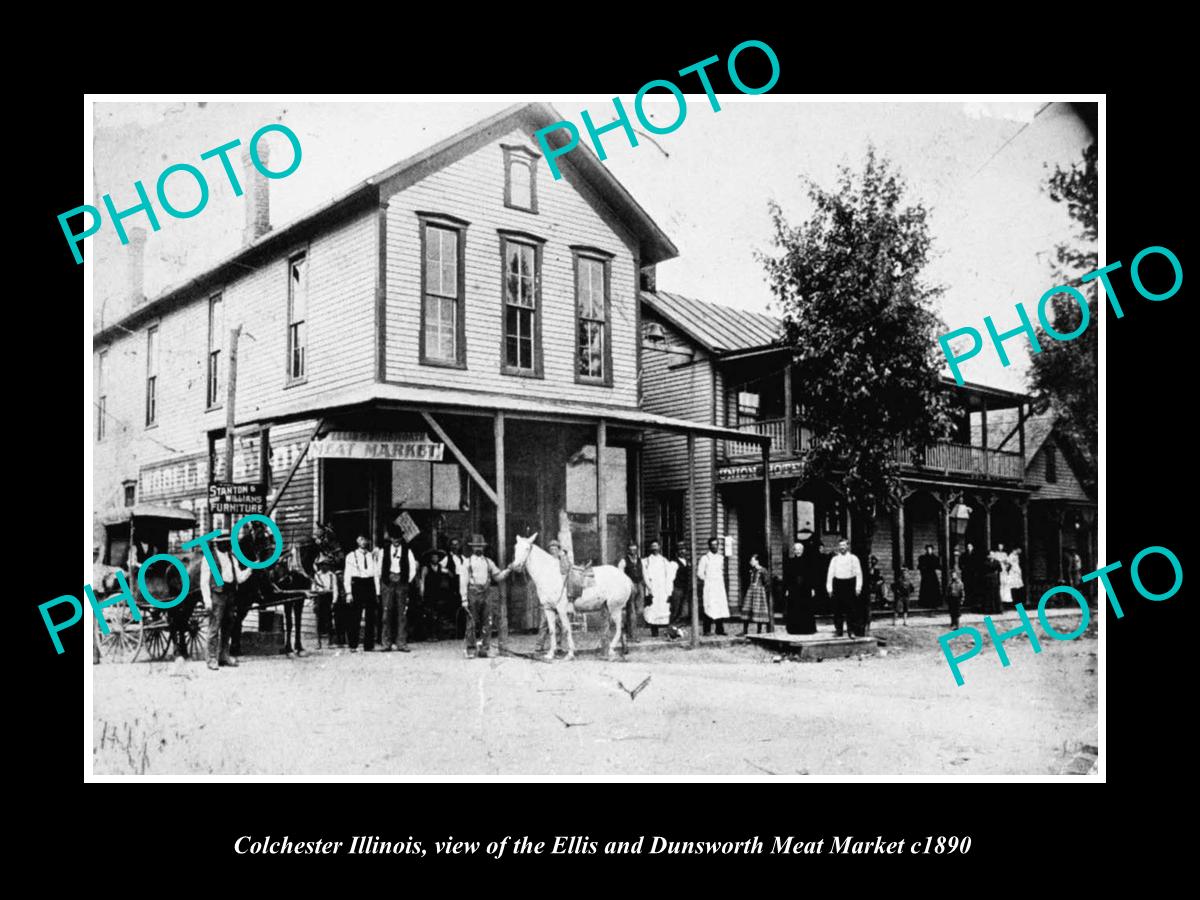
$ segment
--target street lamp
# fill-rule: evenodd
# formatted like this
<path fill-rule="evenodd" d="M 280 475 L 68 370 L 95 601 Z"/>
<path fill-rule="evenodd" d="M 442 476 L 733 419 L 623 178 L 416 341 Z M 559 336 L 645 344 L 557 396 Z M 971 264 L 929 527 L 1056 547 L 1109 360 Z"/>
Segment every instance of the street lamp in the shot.
<path fill-rule="evenodd" d="M 949 513 L 951 533 L 953 540 L 950 555 L 952 562 L 957 551 L 957 547 L 961 540 L 965 536 L 969 519 L 972 511 L 970 507 L 962 503 L 957 503 Z"/>

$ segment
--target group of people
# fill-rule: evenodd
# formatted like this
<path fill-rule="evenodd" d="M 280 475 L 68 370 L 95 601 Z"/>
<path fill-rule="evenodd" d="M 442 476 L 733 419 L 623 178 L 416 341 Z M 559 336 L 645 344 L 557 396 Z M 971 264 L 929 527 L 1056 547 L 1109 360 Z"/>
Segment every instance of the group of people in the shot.
<path fill-rule="evenodd" d="M 692 583 L 690 549 L 685 543 L 679 546 L 673 558 L 668 559 L 662 554 L 660 541 L 651 541 L 648 557 L 641 557 L 637 543 L 629 543 L 626 555 L 616 565 L 634 583 L 630 600 L 630 640 L 637 641 L 637 625 L 644 622 L 654 638 L 663 630 L 670 641 L 682 636 L 681 628 L 691 623 Z M 708 549 L 695 564 L 696 585 L 700 600 L 698 615 L 704 635 L 726 635 L 724 621 L 732 617 L 725 581 L 725 559 L 719 539 L 714 537 L 708 541 Z M 766 591 L 770 590 L 770 573 L 755 554 L 751 560 L 751 584 L 738 607 L 746 629 L 750 623 L 757 623 L 759 628 L 769 621 Z"/>
<path fill-rule="evenodd" d="M 822 577 L 825 590 L 833 600 L 836 633 L 840 636 L 847 630 L 852 637 L 866 632 L 868 625 L 868 595 L 864 593 L 864 573 L 858 558 L 850 552 L 848 541 L 841 540 L 837 552 L 824 572 L 818 572 L 813 561 L 804 556 L 805 545 L 798 540 L 783 568 L 783 593 L 788 633 L 805 634 L 816 633 L 813 593 Z M 629 543 L 626 555 L 617 564 L 634 585 L 630 601 L 630 640 L 636 640 L 636 625 L 644 622 L 656 638 L 663 628 L 668 639 L 678 639 L 691 617 L 691 561 L 688 547 L 681 544 L 671 560 L 663 556 L 660 543 L 652 540 L 647 557 L 641 557 L 636 543 Z M 733 617 L 727 591 L 725 575 L 726 558 L 718 538 L 711 538 L 707 550 L 696 563 L 696 580 L 700 601 L 698 615 L 704 635 L 725 635 L 725 621 Z M 749 559 L 745 590 L 736 608 L 742 623 L 742 633 L 747 635 L 752 624 L 760 634 L 771 619 L 770 593 L 773 589 L 773 576 L 760 554 L 754 552 Z"/>
<path fill-rule="evenodd" d="M 333 646 L 348 647 L 351 653 L 381 651 L 409 652 L 410 614 L 418 597 L 427 616 L 442 606 L 462 609 L 465 620 L 465 652 L 468 657 L 489 657 L 496 586 L 511 575 L 512 566 L 501 569 L 486 553 L 484 537 L 474 534 L 464 554 L 459 538 L 450 539 L 447 549 L 430 549 L 419 558 L 402 535 L 393 533 L 375 549 L 367 535 L 360 534 L 351 553 L 319 551 L 306 574 L 312 589 L 328 596 L 318 607 L 318 632 L 330 634 Z M 796 540 L 782 566 L 782 597 L 788 634 L 815 634 L 815 605 L 822 591 L 832 607 L 835 636 L 858 637 L 869 633 L 872 603 L 887 604 L 886 585 L 877 557 L 871 556 L 866 570 L 843 538 L 830 558 L 819 552 L 806 553 L 806 543 Z M 679 638 L 691 619 L 693 561 L 685 543 L 668 559 L 655 539 L 644 558 L 632 542 L 617 566 L 633 583 L 627 623 L 630 640 L 636 642 L 638 629 L 645 624 L 653 637 Z M 957 626 L 963 604 L 976 605 L 985 612 L 999 612 L 1003 603 L 1020 602 L 1025 591 L 1019 547 L 1008 554 L 1001 543 L 989 554 L 979 553 L 970 541 L 956 556 L 946 589 L 952 628 Z M 214 558 L 222 583 L 219 587 L 205 559 L 199 585 L 210 620 L 208 639 L 209 668 L 238 664 L 228 650 L 235 594 L 251 573 L 231 552 L 228 534 L 214 542 Z M 719 539 L 713 537 L 695 567 L 703 633 L 725 635 L 724 621 L 732 617 L 725 581 L 726 558 Z M 749 557 L 744 591 L 737 609 L 746 635 L 753 624 L 760 634 L 770 621 L 773 575 L 756 552 Z M 917 561 L 920 605 L 940 606 L 942 562 L 931 544 Z M 893 625 L 900 616 L 906 625 L 913 587 L 902 567 L 891 582 Z M 573 561 L 557 539 L 547 545 L 567 577 Z M 539 650 L 544 650 L 548 639 L 546 617 L 540 617 Z"/>
<path fill-rule="evenodd" d="M 511 568 L 500 569 L 484 552 L 487 546 L 481 534 L 474 535 L 468 545 L 469 553 L 463 554 L 461 540 L 452 538 L 446 550 L 433 549 L 424 554 L 420 562 L 401 534 L 391 534 L 382 547 L 373 550 L 368 535 L 358 535 L 355 550 L 346 555 L 341 578 L 332 570 L 334 558 L 324 553 L 316 557 L 312 589 L 329 593 L 331 600 L 329 622 L 319 623 L 331 632 L 333 646 L 347 646 L 352 654 L 364 650 L 409 652 L 410 616 L 414 602 L 420 599 L 425 620 L 435 620 L 440 608 L 448 603 L 461 608 L 466 619 L 465 650 L 468 657 L 490 656 L 494 587 L 511 575 Z"/>
<path fill-rule="evenodd" d="M 887 585 L 877 557 L 871 555 L 865 571 L 858 557 L 850 551 L 847 539 L 840 539 L 834 556 L 827 558 L 819 552 L 806 555 L 806 543 L 797 540 L 784 564 L 782 592 L 788 634 L 815 634 L 814 601 L 822 589 L 832 608 L 835 636 L 858 637 L 869 633 L 872 605 L 888 606 Z M 957 628 L 965 604 L 989 613 L 999 612 L 1004 604 L 1023 602 L 1025 587 L 1020 547 L 1007 553 L 1001 543 L 989 554 L 979 554 L 969 541 L 950 572 L 946 593 L 952 628 Z M 891 585 L 892 624 L 901 620 L 907 626 L 910 603 L 915 592 L 921 607 L 934 608 L 941 606 L 943 565 L 933 546 L 928 544 L 917 562 L 920 587 L 914 588 L 904 567 L 896 570 Z M 739 609 L 745 635 L 753 624 L 760 634 L 770 619 L 768 596 L 772 589 L 772 574 L 757 554 L 750 555 L 745 589 Z M 723 561 L 715 539 L 703 563 L 716 577 L 710 580 L 704 597 L 715 596 L 724 604 Z M 729 616 L 727 605 L 722 607 L 721 619 Z M 718 618 L 718 634 L 724 634 Z"/>
<path fill-rule="evenodd" d="M 1000 543 L 990 552 L 984 552 L 981 547 L 978 551 L 969 540 L 958 556 L 956 568 L 960 570 L 964 600 L 970 606 L 979 608 L 983 613 L 998 613 L 1007 605 L 1025 601 L 1025 585 L 1020 547 L 1006 553 L 1004 544 Z"/>

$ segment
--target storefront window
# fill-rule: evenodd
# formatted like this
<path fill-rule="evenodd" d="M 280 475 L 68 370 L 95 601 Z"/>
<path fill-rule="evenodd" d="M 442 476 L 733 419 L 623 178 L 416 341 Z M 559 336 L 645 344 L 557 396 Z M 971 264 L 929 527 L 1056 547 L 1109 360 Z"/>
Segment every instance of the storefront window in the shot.
<path fill-rule="evenodd" d="M 432 463 L 405 460 L 392 462 L 392 506 L 408 509 L 431 509 L 449 511 L 459 511 L 462 501 L 462 486 L 458 464 Z"/>
<path fill-rule="evenodd" d="M 571 525 L 576 560 L 611 563 L 621 555 L 623 545 L 629 538 L 628 515 L 628 459 L 625 447 L 605 447 L 603 476 L 605 487 L 608 534 L 608 556 L 613 558 L 601 561 L 597 522 L 596 473 L 596 449 L 594 444 L 588 444 L 569 457 L 566 464 L 566 498 L 568 515 Z"/>

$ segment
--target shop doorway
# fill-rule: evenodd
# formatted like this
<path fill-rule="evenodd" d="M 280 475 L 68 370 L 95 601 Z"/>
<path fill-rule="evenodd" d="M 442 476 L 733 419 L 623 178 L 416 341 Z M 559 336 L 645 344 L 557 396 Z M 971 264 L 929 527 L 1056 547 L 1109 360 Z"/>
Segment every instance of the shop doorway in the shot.
<path fill-rule="evenodd" d="M 387 462 L 334 459 L 324 459 L 323 464 L 324 519 L 332 526 L 342 549 L 353 550 L 358 535 L 366 534 L 374 545 L 381 533 L 382 517 L 386 511 L 378 502 L 378 485 L 385 483 L 382 479 L 391 479 Z"/>

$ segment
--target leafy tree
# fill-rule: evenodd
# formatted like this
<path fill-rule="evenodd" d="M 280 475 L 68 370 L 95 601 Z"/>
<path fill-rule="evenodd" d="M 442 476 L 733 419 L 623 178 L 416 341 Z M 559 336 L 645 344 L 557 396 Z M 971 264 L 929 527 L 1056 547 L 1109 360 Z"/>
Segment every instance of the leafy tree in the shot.
<path fill-rule="evenodd" d="M 904 203 L 905 184 L 898 172 L 871 147 L 860 174 L 841 167 L 836 190 L 828 191 L 810 181 L 807 192 L 816 210 L 804 224 L 790 227 L 777 203 L 769 204 L 778 255 L 760 255 L 783 318 L 783 341 L 793 348 L 793 359 L 800 381 L 805 421 L 812 425 L 812 443 L 806 457 L 806 475 L 841 483 L 853 516 L 855 552 L 868 553 L 876 513 L 898 505 L 901 486 L 897 445 L 916 448 L 949 436 L 948 398 L 940 384 L 941 357 L 935 338 L 946 329 L 933 304 L 943 289 L 925 282 L 920 275 L 931 251 L 926 209 L 918 202 Z"/>
<path fill-rule="evenodd" d="M 1089 327 L 1078 337 L 1068 342 L 1055 339 L 1038 326 L 1037 330 L 1042 352 L 1032 355 L 1028 379 L 1037 411 L 1052 410 L 1059 428 L 1095 458 L 1097 450 L 1098 416 L 1098 300 L 1096 280 L 1083 286 L 1078 279 L 1098 267 L 1097 240 L 1098 201 L 1097 148 L 1094 143 L 1084 150 L 1083 159 L 1065 170 L 1057 165 L 1047 184 L 1050 197 L 1056 202 L 1066 203 L 1069 215 L 1080 226 L 1078 243 L 1060 243 L 1056 248 L 1054 271 L 1059 283 L 1079 288 L 1087 299 L 1090 316 Z M 1069 334 L 1079 326 L 1082 313 L 1077 301 L 1067 294 L 1058 294 L 1050 301 L 1049 318 L 1056 331 Z"/>

